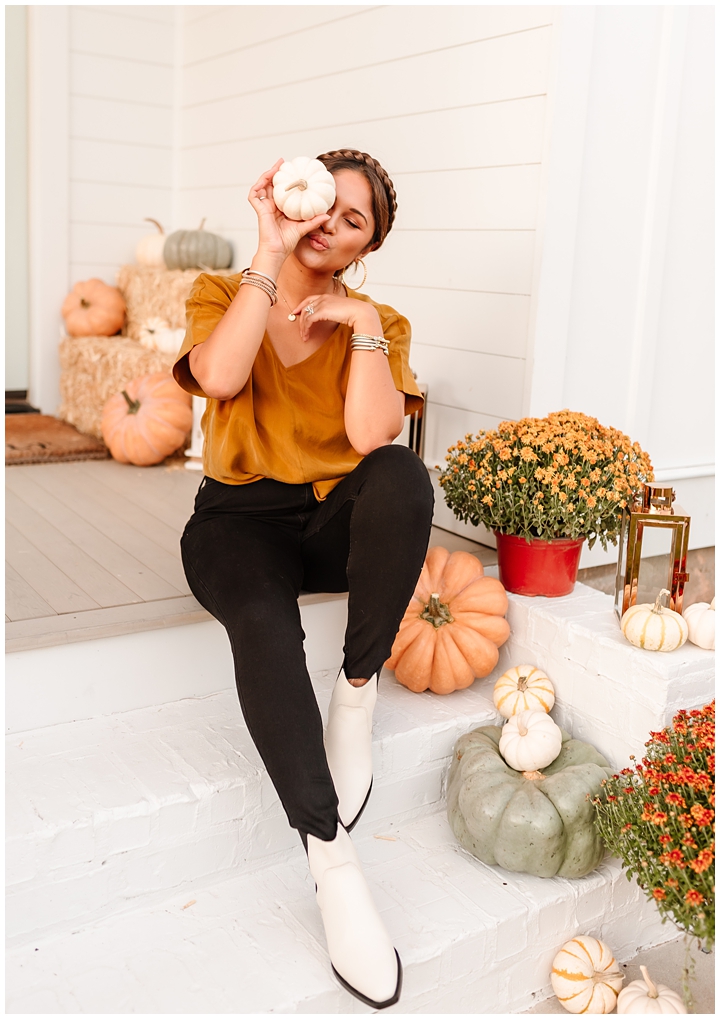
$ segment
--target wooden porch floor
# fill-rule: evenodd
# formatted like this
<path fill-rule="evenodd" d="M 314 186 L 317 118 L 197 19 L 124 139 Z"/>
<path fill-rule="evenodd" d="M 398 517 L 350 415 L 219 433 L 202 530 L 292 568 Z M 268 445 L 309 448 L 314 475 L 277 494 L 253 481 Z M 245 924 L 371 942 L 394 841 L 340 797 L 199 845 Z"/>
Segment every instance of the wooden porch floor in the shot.
<path fill-rule="evenodd" d="M 179 539 L 191 512 L 201 473 L 186 470 L 181 462 L 149 468 L 140 468 L 107 461 L 14 466 L 6 469 L 6 651 L 18 651 L 194 622 L 211 618 L 189 592 L 180 560 Z M 487 566 L 496 562 L 495 551 L 435 527 L 430 543 L 473 551 Z M 303 595 L 302 600 L 314 600 L 325 596 Z"/>

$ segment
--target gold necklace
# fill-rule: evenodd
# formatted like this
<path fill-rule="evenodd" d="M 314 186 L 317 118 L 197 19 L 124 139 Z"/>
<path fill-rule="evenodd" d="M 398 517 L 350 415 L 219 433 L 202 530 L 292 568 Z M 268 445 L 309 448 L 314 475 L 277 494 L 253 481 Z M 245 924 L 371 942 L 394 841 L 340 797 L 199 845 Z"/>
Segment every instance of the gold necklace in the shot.
<path fill-rule="evenodd" d="M 276 288 L 278 293 L 288 308 L 290 313 L 287 315 L 287 319 L 292 322 L 296 321 L 297 317 L 292 311 L 292 309 L 289 303 L 277 286 L 276 283 Z M 335 294 L 337 289 L 338 281 L 336 277 L 333 277 L 333 288 L 332 293 Z"/>

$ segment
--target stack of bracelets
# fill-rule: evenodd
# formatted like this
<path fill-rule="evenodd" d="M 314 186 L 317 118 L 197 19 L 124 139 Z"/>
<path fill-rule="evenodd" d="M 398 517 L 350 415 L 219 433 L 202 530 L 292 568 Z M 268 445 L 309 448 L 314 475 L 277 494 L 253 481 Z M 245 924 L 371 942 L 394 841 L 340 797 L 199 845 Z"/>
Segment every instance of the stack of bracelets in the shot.
<path fill-rule="evenodd" d="M 387 357 L 388 353 L 389 342 L 382 336 L 373 336 L 366 334 L 353 334 L 351 338 L 351 350 L 356 351 L 356 350 L 373 351 L 380 348 Z"/>
<path fill-rule="evenodd" d="M 242 278 L 239 285 L 249 284 L 257 287 L 267 294 L 273 307 L 277 302 L 277 286 L 274 280 L 266 274 L 247 268 L 242 271 Z"/>

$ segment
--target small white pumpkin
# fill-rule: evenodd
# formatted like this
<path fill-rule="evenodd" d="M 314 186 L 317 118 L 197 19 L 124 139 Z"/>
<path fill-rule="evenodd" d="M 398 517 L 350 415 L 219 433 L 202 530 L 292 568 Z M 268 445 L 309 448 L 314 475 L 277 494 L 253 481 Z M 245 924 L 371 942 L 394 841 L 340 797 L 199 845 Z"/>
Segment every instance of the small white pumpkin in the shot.
<path fill-rule="evenodd" d="M 334 178 L 321 161 L 307 157 L 297 157 L 291 161 L 283 163 L 273 178 L 273 198 L 277 207 L 287 218 L 298 221 L 308 220 L 327 212 L 335 202 L 336 192 Z"/>
<path fill-rule="evenodd" d="M 517 771 L 526 772 L 534 772 L 552 763 L 559 755 L 562 745 L 562 731 L 546 712 L 527 710 L 512 716 L 503 726 L 499 743 L 500 753 L 510 767 Z"/>
<path fill-rule="evenodd" d="M 671 593 L 664 589 L 658 595 L 654 605 L 644 604 L 631 606 L 623 615 L 621 621 L 621 628 L 624 636 L 633 646 L 652 651 L 672 651 L 682 646 L 688 638 L 688 624 L 680 614 L 661 605 L 662 597 Z"/>
<path fill-rule="evenodd" d="M 163 227 L 157 220 L 147 217 L 145 221 L 153 223 L 158 229 L 158 233 L 146 235 L 137 243 L 135 254 L 136 260 L 139 265 L 151 266 L 165 268 L 165 262 L 163 254 L 166 238 Z"/>
<path fill-rule="evenodd" d="M 170 354 L 176 354 L 182 344 L 186 330 L 182 327 L 175 329 L 171 328 L 166 320 L 158 317 L 151 317 L 140 326 L 139 333 L 139 341 L 142 346 L 151 350 L 156 350 Z"/>
<path fill-rule="evenodd" d="M 711 603 L 699 602 L 691 605 L 684 611 L 683 615 L 688 627 L 688 641 L 704 649 L 715 650 L 715 597 Z"/>
<path fill-rule="evenodd" d="M 633 981 L 619 993 L 617 1000 L 617 1014 L 687 1014 L 687 1010 L 680 995 L 665 985 L 661 984 L 656 984 L 651 980 L 647 968 L 641 964 L 640 969 L 644 979 Z"/>
<path fill-rule="evenodd" d="M 535 666 L 522 665 L 510 669 L 496 681 L 493 691 L 493 699 L 495 706 L 503 717 L 508 718 L 521 711 L 530 710 L 549 712 L 554 705 L 555 699 L 553 684 L 547 675 Z"/>
<path fill-rule="evenodd" d="M 608 1014 L 614 1009 L 624 976 L 609 947 L 601 941 L 589 936 L 577 936 L 563 946 L 553 960 L 551 975 L 553 990 L 562 1006 L 570 1013 Z"/>

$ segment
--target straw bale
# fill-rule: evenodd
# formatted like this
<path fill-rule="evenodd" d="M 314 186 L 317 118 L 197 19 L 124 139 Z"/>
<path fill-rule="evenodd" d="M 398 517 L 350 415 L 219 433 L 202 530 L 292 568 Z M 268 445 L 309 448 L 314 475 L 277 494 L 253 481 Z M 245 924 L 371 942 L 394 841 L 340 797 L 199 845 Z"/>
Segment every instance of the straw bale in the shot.
<path fill-rule="evenodd" d="M 127 308 L 127 321 L 124 333 L 133 340 L 140 341 L 140 326 L 150 318 L 157 317 L 165 319 L 171 328 L 185 327 L 186 321 L 185 304 L 194 281 L 204 270 L 197 268 L 185 270 L 170 270 L 154 267 L 134 265 L 123 265 L 117 273 L 117 284 L 125 300 Z M 232 270 L 213 270 L 213 275 L 233 275 Z"/>
<path fill-rule="evenodd" d="M 60 387 L 62 402 L 58 416 L 85 434 L 102 439 L 100 424 L 103 409 L 108 399 L 120 391 L 134 378 L 159 371 L 169 371 L 174 363 L 174 355 L 144 348 L 136 341 L 123 337 L 96 337 L 67 337 L 62 340 L 59 351 L 61 368 Z"/>

